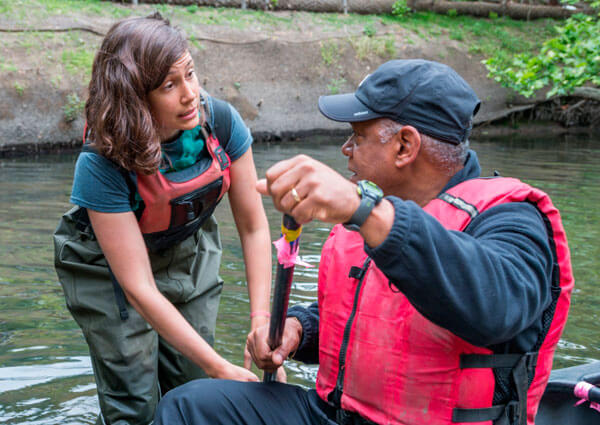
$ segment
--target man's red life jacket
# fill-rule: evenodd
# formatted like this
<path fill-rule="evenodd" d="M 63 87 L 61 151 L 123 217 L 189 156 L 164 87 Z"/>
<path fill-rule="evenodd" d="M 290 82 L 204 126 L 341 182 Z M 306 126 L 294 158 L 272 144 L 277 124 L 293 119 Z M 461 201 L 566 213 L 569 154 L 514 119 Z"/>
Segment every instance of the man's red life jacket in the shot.
<path fill-rule="evenodd" d="M 494 178 L 469 180 L 452 188 L 425 206 L 424 210 L 436 218 L 448 230 L 463 231 L 477 214 L 498 205 L 510 202 L 529 202 L 536 206 L 544 218 L 554 253 L 553 301 L 542 317 L 544 329 L 531 353 L 517 354 L 495 354 L 489 349 L 473 345 L 428 320 L 415 309 L 404 295 L 391 286 L 389 281 L 365 253 L 361 236 L 338 225 L 333 230 L 323 249 L 319 274 L 319 309 L 320 313 L 319 346 L 319 369 L 316 388 L 321 398 L 378 424 L 419 425 L 443 425 L 455 423 L 504 424 L 533 424 L 538 405 L 551 371 L 553 354 L 566 321 L 573 282 L 569 250 L 559 214 L 546 194 L 515 179 Z M 518 398 L 505 404 L 492 406 L 497 383 L 494 372 L 502 369 L 508 372 Z"/>

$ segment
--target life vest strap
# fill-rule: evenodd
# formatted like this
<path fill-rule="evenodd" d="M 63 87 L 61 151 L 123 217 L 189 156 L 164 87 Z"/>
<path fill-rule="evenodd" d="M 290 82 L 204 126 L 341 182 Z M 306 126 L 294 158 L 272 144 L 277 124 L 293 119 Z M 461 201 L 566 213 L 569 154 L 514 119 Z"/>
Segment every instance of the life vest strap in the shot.
<path fill-rule="evenodd" d="M 516 399 L 511 401 L 506 404 L 496 405 L 489 408 L 470 409 L 458 408 L 453 409 L 452 422 L 480 422 L 492 420 L 495 425 L 527 425 L 527 393 L 530 382 L 530 378 L 536 371 L 538 352 L 530 352 L 522 354 L 462 354 L 460 358 L 460 368 L 490 368 L 494 369 L 505 368 L 510 368 L 516 392 Z"/>
<path fill-rule="evenodd" d="M 468 214 L 472 219 L 479 215 L 478 209 L 473 205 L 458 197 L 453 196 L 446 192 L 439 194 L 437 198 L 455 207 L 456 208 L 461 210 Z"/>
<path fill-rule="evenodd" d="M 457 408 L 453 409 L 452 421 L 460 423 L 464 422 L 468 423 L 473 422 L 482 422 L 491 420 L 494 421 L 498 420 L 504 413 L 508 405 L 497 405 L 488 408 L 472 409 L 467 409 Z"/>
<path fill-rule="evenodd" d="M 512 368 L 516 367 L 521 359 L 525 357 L 525 366 L 528 371 L 534 371 L 537 364 L 538 352 L 530 352 L 523 354 L 462 354 L 460 357 L 460 369 L 475 368 Z"/>

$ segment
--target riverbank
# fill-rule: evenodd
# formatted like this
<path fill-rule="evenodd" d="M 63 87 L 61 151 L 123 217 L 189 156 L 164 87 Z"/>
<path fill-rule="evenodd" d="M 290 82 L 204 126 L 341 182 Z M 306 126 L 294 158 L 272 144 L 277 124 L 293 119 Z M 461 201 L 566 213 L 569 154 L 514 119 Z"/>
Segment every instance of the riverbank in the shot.
<path fill-rule="evenodd" d="M 388 15 L 319 14 L 289 11 L 272 12 L 159 5 L 128 5 L 88 0 L 0 0 L 0 97 L 0 155 L 5 156 L 15 152 L 52 151 L 79 144 L 83 126 L 82 112 L 93 56 L 103 36 L 114 22 L 127 16 L 148 14 L 157 9 L 187 33 L 202 85 L 213 95 L 231 102 L 240 112 L 258 140 L 282 140 L 317 134 L 333 134 L 347 131 L 347 126 L 327 120 L 318 113 L 316 103 L 320 95 L 353 91 L 360 81 L 382 63 L 393 58 L 423 58 L 443 62 L 453 67 L 471 84 L 484 103 L 475 121 L 476 131 L 497 132 L 524 131 L 523 122 L 508 121 L 498 129 L 490 129 L 490 124 L 531 108 L 532 103 L 543 99 L 523 99 L 487 77 L 487 71 L 481 60 L 499 52 L 508 58 L 519 52 L 535 50 L 546 39 L 554 34 L 554 20 L 540 20 L 529 23 L 507 19 L 486 19 L 418 13 L 399 18 Z M 551 128 L 545 124 L 537 124 L 534 131 Z"/>

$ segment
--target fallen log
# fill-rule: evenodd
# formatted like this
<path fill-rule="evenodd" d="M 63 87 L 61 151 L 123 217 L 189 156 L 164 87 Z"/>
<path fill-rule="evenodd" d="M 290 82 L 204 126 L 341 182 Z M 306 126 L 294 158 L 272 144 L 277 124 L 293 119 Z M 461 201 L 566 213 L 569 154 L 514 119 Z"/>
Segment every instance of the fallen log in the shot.
<path fill-rule="evenodd" d="M 191 5 L 221 7 L 280 10 L 292 10 L 328 13 L 340 13 L 347 12 L 361 14 L 390 14 L 395 0 L 255 0 L 139 0 L 140 3 L 156 3 L 180 5 Z M 593 9 L 583 9 L 565 8 L 561 6 L 535 5 L 509 2 L 505 1 L 489 2 L 466 1 L 428 0 L 407 0 L 408 6 L 415 11 L 430 11 L 441 14 L 447 14 L 451 9 L 460 15 L 467 15 L 479 17 L 489 17 L 491 13 L 500 16 L 507 16 L 513 19 L 524 20 L 529 20 L 545 18 L 564 19 L 578 13 L 594 14 Z M 121 0 L 111 0 L 116 2 Z"/>
<path fill-rule="evenodd" d="M 500 16 L 506 16 L 518 20 L 529 20 L 546 18 L 565 19 L 577 13 L 590 13 L 582 9 L 569 9 L 557 6 L 533 5 L 509 2 L 494 3 L 488 2 L 453 1 L 439 0 L 408 0 L 408 6 L 415 11 L 431 11 L 441 14 L 447 14 L 453 9 L 457 15 L 467 15 L 479 17 L 489 17 L 491 13 Z"/>

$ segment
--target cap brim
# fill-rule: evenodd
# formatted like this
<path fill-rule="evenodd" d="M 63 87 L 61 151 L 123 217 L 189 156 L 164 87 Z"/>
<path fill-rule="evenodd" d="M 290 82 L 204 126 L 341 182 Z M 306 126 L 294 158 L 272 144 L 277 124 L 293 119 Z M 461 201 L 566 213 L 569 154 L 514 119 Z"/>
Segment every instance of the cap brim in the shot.
<path fill-rule="evenodd" d="M 367 107 L 356 97 L 354 93 L 324 96 L 319 97 L 318 106 L 321 113 L 326 117 L 332 120 L 342 122 L 360 122 L 382 117 L 382 115 L 378 114 Z"/>

